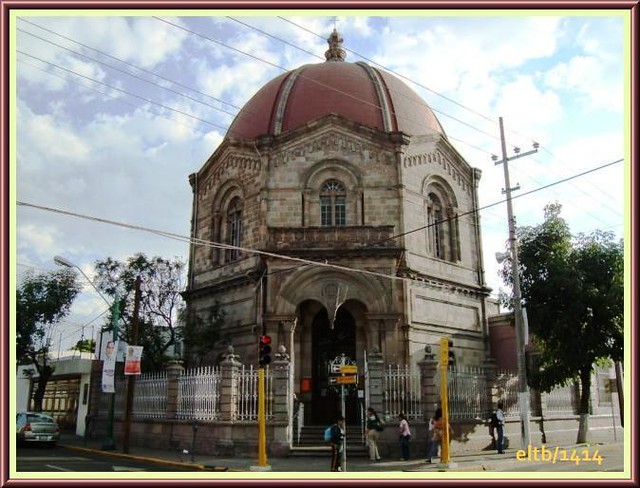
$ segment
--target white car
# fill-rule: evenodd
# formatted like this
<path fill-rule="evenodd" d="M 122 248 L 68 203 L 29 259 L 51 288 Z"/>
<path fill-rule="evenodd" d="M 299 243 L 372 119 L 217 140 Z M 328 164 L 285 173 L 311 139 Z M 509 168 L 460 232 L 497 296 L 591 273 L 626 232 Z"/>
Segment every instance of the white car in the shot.
<path fill-rule="evenodd" d="M 51 416 L 47 414 L 39 412 L 19 412 L 16 419 L 17 437 L 17 442 L 42 442 L 54 445 L 59 439 L 60 434 L 59 427 L 55 419 Z"/>

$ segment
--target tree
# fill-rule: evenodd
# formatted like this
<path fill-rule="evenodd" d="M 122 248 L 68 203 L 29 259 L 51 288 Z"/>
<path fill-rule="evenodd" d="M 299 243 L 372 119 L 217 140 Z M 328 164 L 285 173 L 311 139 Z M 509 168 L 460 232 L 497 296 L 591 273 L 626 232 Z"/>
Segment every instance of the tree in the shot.
<path fill-rule="evenodd" d="M 82 339 L 77 342 L 76 345 L 71 348 L 72 350 L 76 350 L 80 352 L 94 352 L 96 344 L 95 340 L 91 339 Z"/>
<path fill-rule="evenodd" d="M 21 365 L 32 364 L 38 373 L 38 386 L 34 394 L 34 410 L 41 411 L 46 385 L 53 373 L 54 369 L 50 362 L 49 354 L 53 329 L 58 322 L 68 315 L 71 306 L 80 289 L 75 273 L 71 270 L 61 270 L 57 271 L 39 274 L 27 273 L 22 283 L 17 290 L 16 295 L 17 362 Z"/>
<path fill-rule="evenodd" d="M 184 287 L 184 276 L 185 266 L 183 262 L 177 259 L 165 259 L 157 256 L 150 259 L 142 253 L 138 253 L 122 262 L 109 258 L 97 261 L 95 266 L 97 287 L 115 299 L 116 293 L 119 299 L 121 322 L 128 325 L 119 327 L 119 338 L 130 344 L 132 335 L 131 325 L 133 314 L 136 277 L 140 276 L 142 285 L 138 324 L 138 345 L 143 346 L 142 371 L 160 371 L 172 356 L 170 352 L 179 339 L 177 328 L 177 314 L 182 302 L 181 293 Z M 113 330 L 110 320 L 104 330 Z"/>
<path fill-rule="evenodd" d="M 554 387 L 578 380 L 581 388 L 579 407 L 580 423 L 577 442 L 587 441 L 591 379 L 594 365 L 609 360 L 617 361 L 623 358 L 623 242 L 614 242 L 613 234 L 600 231 L 572 238 L 567 222 L 560 217 L 561 206 L 557 203 L 545 206 L 545 221 L 538 226 L 518 228 L 517 232 L 519 244 L 520 270 L 522 298 L 527 309 L 529 328 L 540 357 L 540 368 L 530 375 L 530 385 L 542 391 L 549 391 Z M 502 270 L 505 283 L 511 283 L 510 263 L 506 262 Z"/>
<path fill-rule="evenodd" d="M 220 331 L 226 315 L 217 301 L 209 311 L 205 318 L 199 316 L 192 312 L 191 316 L 188 315 L 185 308 L 181 309 L 180 318 L 181 325 L 180 330 L 181 336 L 186 350 L 184 356 L 185 362 L 185 366 L 201 366 L 207 361 L 209 356 L 214 350 L 220 338 Z"/>

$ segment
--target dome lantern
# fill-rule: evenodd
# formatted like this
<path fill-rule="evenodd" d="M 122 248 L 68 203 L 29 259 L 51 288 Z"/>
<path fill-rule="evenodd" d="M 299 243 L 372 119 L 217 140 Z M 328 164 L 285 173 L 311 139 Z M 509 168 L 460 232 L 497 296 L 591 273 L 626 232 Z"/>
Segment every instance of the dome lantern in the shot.
<path fill-rule="evenodd" d="M 344 62 L 346 55 L 346 51 L 342 47 L 343 39 L 340 35 L 335 28 L 332 33 L 327 40 L 329 45 L 329 49 L 325 53 L 326 61 L 340 61 Z"/>

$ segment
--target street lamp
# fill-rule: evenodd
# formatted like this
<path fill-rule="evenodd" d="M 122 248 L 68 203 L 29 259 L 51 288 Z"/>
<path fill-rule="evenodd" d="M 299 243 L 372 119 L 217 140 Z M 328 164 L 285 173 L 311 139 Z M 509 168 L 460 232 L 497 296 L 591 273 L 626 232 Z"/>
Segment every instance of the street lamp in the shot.
<path fill-rule="evenodd" d="M 99 295 L 112 310 L 112 316 L 113 338 L 114 344 L 117 340 L 118 334 L 119 308 L 119 298 L 117 294 L 115 295 L 113 304 L 110 304 L 95 285 L 82 270 L 80 267 L 64 258 L 59 256 L 55 256 L 54 261 L 56 264 L 61 266 L 78 269 Z M 108 419 L 107 434 L 102 447 L 105 450 L 115 450 L 114 433 L 114 421 L 115 399 L 115 392 L 109 394 L 111 395 L 110 399 Z"/>

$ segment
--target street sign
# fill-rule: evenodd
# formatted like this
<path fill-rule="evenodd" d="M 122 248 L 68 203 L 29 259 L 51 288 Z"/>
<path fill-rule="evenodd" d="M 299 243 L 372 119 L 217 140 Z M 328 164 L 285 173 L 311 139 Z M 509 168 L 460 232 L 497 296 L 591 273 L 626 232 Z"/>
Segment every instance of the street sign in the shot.
<path fill-rule="evenodd" d="M 348 375 L 344 376 L 339 376 L 335 377 L 336 383 L 337 384 L 341 385 L 348 384 L 356 384 L 357 382 L 357 375 Z"/>
<path fill-rule="evenodd" d="M 340 373 L 345 374 L 357 374 L 357 365 L 341 365 L 339 371 Z"/>

